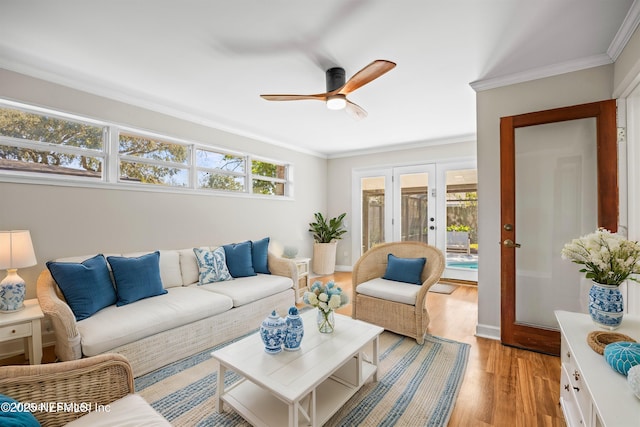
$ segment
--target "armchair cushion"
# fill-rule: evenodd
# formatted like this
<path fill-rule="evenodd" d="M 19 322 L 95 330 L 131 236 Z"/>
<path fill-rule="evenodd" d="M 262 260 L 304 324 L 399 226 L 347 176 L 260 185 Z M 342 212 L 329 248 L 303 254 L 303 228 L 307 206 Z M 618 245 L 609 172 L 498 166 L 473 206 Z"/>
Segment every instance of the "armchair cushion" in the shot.
<path fill-rule="evenodd" d="M 98 311 L 116 302 L 116 292 L 112 283 L 104 255 L 99 254 L 80 263 L 72 262 L 47 262 L 46 265 L 69 305 L 75 317 L 79 321 L 89 317 Z"/>
<path fill-rule="evenodd" d="M 420 285 L 422 284 L 421 275 L 423 269 L 426 262 L 426 257 L 416 258 L 401 258 L 389 253 L 386 271 L 383 277 L 384 279 Z"/>
<path fill-rule="evenodd" d="M 356 289 L 356 293 L 394 302 L 411 305 L 415 305 L 417 295 L 421 288 L 413 284 L 389 280 L 382 278 L 376 278 L 357 285 Z"/>

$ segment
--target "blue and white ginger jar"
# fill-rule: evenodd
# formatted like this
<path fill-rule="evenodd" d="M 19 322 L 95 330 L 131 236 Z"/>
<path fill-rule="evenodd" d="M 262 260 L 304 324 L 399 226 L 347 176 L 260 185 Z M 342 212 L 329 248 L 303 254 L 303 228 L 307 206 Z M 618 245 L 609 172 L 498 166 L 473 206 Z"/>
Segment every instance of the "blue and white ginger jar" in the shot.
<path fill-rule="evenodd" d="M 623 297 L 617 285 L 610 285 L 600 284 L 596 282 L 592 282 L 592 286 L 589 292 L 589 312 L 594 323 L 598 326 L 604 329 L 613 330 L 617 329 L 621 324 L 623 317 L 624 311 Z"/>
<path fill-rule="evenodd" d="M 285 319 L 278 316 L 274 309 L 271 314 L 266 318 L 263 321 L 260 328 L 260 335 L 265 346 L 265 351 L 270 354 L 275 354 L 280 352 L 285 338 L 287 326 Z"/>
<path fill-rule="evenodd" d="M 288 351 L 295 351 L 300 349 L 301 342 L 304 335 L 304 328 L 302 320 L 296 307 L 291 307 L 285 320 L 287 325 L 286 333 L 284 343 L 284 349 Z"/>
<path fill-rule="evenodd" d="M 6 279 L 12 279 L 9 275 L 0 285 L 0 312 L 11 312 L 20 310 L 24 307 L 23 302 L 25 298 L 25 283 L 20 280 L 12 281 Z"/>

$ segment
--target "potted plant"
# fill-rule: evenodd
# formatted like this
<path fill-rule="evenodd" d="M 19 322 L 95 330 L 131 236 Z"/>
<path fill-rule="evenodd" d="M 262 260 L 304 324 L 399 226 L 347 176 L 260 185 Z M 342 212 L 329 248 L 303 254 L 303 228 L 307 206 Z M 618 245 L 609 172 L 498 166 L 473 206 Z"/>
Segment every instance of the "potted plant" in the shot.
<path fill-rule="evenodd" d="M 309 231 L 313 234 L 314 239 L 313 264 L 312 268 L 315 273 L 323 275 L 331 274 L 335 271 L 335 267 L 337 240 L 341 239 L 343 234 L 347 231 L 343 224 L 345 213 L 333 218 L 325 218 L 320 212 L 314 213 L 315 221 L 308 224 L 310 225 Z"/>

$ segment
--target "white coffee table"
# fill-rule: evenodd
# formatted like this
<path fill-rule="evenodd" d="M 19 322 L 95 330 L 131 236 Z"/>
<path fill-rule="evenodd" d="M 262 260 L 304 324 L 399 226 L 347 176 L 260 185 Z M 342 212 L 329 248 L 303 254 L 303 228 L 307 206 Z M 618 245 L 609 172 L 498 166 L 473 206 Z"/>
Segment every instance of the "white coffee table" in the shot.
<path fill-rule="evenodd" d="M 318 333 L 316 322 L 316 308 L 302 314 L 305 333 L 300 350 L 292 352 L 284 351 L 274 355 L 266 353 L 259 334 L 255 333 L 212 353 L 213 358 L 219 362 L 216 410 L 222 413 L 225 402 L 254 426 L 297 426 L 302 425 L 321 426 L 370 378 L 377 382 L 378 348 L 378 338 L 383 328 L 341 315 L 335 314 L 336 322 L 335 331 L 330 334 Z M 244 378 L 225 389 L 224 382 L 226 370 L 231 370 Z M 369 358 L 365 353 L 366 348 L 372 348 L 372 354 Z"/>

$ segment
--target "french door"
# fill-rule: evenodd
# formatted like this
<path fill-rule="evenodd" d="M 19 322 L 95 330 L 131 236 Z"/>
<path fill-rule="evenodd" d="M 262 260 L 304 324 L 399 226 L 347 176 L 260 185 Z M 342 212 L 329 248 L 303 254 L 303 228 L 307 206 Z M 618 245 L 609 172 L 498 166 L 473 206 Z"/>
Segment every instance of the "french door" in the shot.
<path fill-rule="evenodd" d="M 420 241 L 437 247 L 447 254 L 447 268 L 443 277 L 465 280 L 477 281 L 477 175 L 474 161 L 456 163 L 415 165 L 354 172 L 353 210 L 354 224 L 353 252 L 355 259 L 372 247 L 381 243 L 395 241 Z"/>

